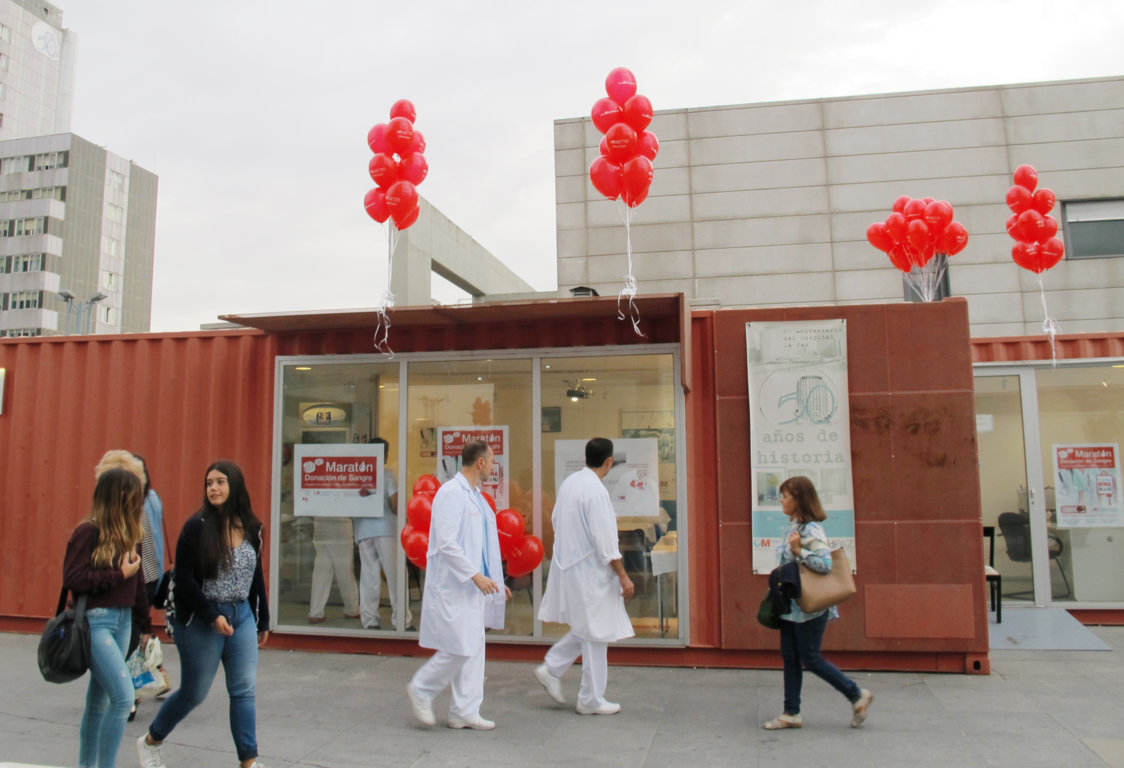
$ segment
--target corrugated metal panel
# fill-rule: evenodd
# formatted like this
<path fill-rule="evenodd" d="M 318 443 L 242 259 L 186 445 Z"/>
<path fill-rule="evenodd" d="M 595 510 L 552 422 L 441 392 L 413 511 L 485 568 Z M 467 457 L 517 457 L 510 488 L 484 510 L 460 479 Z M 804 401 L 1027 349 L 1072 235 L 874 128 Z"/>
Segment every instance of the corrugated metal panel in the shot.
<path fill-rule="evenodd" d="M 1056 359 L 1060 360 L 1124 358 L 1124 333 L 1109 334 L 1069 334 L 1056 336 L 1053 350 L 1048 336 L 1007 337 L 972 339 L 972 353 L 973 363 L 1026 362 Z"/>
<path fill-rule="evenodd" d="M 0 342 L 0 366 L 7 370 L 4 412 L 0 419 L 0 520 L 4 534 L 0 550 L 0 616 L 50 616 L 61 581 L 61 564 L 70 530 L 87 514 L 94 483 L 94 467 L 104 450 L 122 447 L 145 455 L 156 491 L 163 500 L 169 535 L 174 539 L 182 523 L 201 503 L 204 468 L 216 458 L 231 458 L 244 468 L 257 513 L 268 524 L 272 419 L 272 343 L 258 331 L 240 331 L 203 334 L 97 336 Z"/>

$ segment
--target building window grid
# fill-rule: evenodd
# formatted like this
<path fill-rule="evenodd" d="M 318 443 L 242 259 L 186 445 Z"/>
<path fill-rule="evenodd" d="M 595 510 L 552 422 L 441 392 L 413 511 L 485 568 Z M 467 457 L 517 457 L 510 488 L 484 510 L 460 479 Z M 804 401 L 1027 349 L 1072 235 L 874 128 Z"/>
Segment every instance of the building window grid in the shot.
<path fill-rule="evenodd" d="M 6 25 L 0 24 L 0 41 L 7 42 L 11 42 L 11 28 Z"/>
<path fill-rule="evenodd" d="M 111 257 L 118 257 L 119 241 L 115 238 L 108 236 L 103 236 L 102 241 L 102 253 Z"/>
<path fill-rule="evenodd" d="M 123 207 L 111 203 L 107 205 L 106 214 L 108 221 L 115 223 L 123 223 L 124 219 L 124 211 Z"/>
<path fill-rule="evenodd" d="M 42 303 L 42 291 L 21 291 L 8 294 L 7 309 L 11 310 L 30 309 L 36 309 L 40 307 Z"/>
<path fill-rule="evenodd" d="M 11 257 L 11 273 L 32 272 L 42 271 L 43 265 L 43 253 L 35 253 L 33 254 L 22 254 Z"/>
<path fill-rule="evenodd" d="M 59 168 L 67 167 L 68 153 L 64 151 L 51 152 L 36 154 L 33 159 L 32 170 L 49 170 Z"/>
<path fill-rule="evenodd" d="M 124 191 L 125 187 L 125 177 L 123 174 L 110 170 L 107 175 L 107 185 L 110 190 L 115 191 Z"/>
<path fill-rule="evenodd" d="M 1072 260 L 1124 257 L 1124 197 L 1093 200 L 1071 201 L 1063 202 L 1063 235 L 1066 248 L 1065 259 Z"/>
<path fill-rule="evenodd" d="M 46 217 L 32 217 L 34 218 L 20 219 L 15 220 L 15 225 L 14 236 L 24 236 L 37 235 L 46 233 Z"/>
<path fill-rule="evenodd" d="M 7 71 L 9 68 L 9 59 L 8 54 L 0 53 L 0 71 Z"/>

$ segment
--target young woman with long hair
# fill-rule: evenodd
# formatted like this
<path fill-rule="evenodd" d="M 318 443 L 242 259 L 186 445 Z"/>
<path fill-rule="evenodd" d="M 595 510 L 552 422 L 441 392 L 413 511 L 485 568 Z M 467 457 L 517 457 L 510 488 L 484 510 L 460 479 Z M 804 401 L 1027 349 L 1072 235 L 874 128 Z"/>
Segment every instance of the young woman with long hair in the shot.
<path fill-rule="evenodd" d="M 98 477 L 89 516 L 75 528 L 68 542 L 63 571 L 63 585 L 75 595 L 86 594 L 90 637 L 90 677 L 79 735 L 79 768 L 113 768 L 129 712 L 134 700 L 134 688 L 125 660 L 134 620 L 144 632 L 148 627 L 148 605 L 140 569 L 141 559 L 137 549 L 142 537 L 140 518 L 142 506 L 141 483 L 132 472 L 119 467 L 103 471 Z"/>
<path fill-rule="evenodd" d="M 764 729 L 771 730 L 802 727 L 801 700 L 803 668 L 817 675 L 847 698 L 852 708 L 851 726 L 857 728 L 865 721 L 873 696 L 869 690 L 861 688 L 821 655 L 821 644 L 828 620 L 839 618 L 836 607 L 805 614 L 794 600 L 791 605 L 791 612 L 781 616 L 780 641 L 784 673 L 784 709 L 781 715 L 763 724 Z M 831 549 L 822 525 L 826 517 L 814 485 L 808 477 L 794 476 L 781 483 L 782 508 L 791 523 L 777 548 L 778 566 L 799 562 L 818 573 L 829 573 L 832 566 Z"/>
<path fill-rule="evenodd" d="M 269 616 L 261 559 L 263 526 L 253 512 L 242 471 L 235 463 L 223 460 L 211 464 L 206 470 L 203 506 L 184 525 L 176 546 L 174 637 L 181 659 L 181 686 L 167 698 L 146 733 L 136 741 L 142 768 L 165 768 L 159 745 L 206 696 L 222 662 L 230 703 L 231 730 L 241 768 L 266 768 L 257 758 L 255 693 L 258 650 L 268 640 Z"/>

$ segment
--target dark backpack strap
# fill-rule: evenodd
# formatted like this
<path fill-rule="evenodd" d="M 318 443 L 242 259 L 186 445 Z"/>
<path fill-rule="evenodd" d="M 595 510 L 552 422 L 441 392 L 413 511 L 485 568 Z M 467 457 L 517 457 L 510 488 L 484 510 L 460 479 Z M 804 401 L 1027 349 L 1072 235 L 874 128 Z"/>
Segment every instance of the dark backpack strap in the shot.
<path fill-rule="evenodd" d="M 66 598 L 68 591 L 64 585 L 60 590 L 60 594 L 55 614 L 56 616 L 62 613 L 66 606 Z"/>

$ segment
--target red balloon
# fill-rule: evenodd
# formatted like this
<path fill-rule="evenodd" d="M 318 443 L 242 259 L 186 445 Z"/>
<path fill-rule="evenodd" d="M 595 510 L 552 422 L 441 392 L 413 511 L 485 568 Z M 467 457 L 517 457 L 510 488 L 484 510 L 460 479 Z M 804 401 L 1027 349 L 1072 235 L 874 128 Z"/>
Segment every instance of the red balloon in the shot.
<path fill-rule="evenodd" d="M 1028 209 L 1019 214 L 1016 230 L 1022 240 L 1030 242 L 1034 242 L 1038 241 L 1040 233 L 1044 232 L 1046 227 L 1045 217 L 1035 209 Z"/>
<path fill-rule="evenodd" d="M 398 170 L 399 178 L 417 185 L 424 181 L 428 173 L 428 164 L 421 152 L 404 155 L 398 164 Z"/>
<path fill-rule="evenodd" d="M 609 150 L 608 146 L 607 139 L 603 136 L 599 144 L 599 151 L 602 157 L 609 158 Z"/>
<path fill-rule="evenodd" d="M 411 226 L 418 220 L 420 213 L 420 205 L 415 205 L 413 209 L 403 216 L 396 217 L 392 214 L 395 226 L 399 231 L 403 231 Z"/>
<path fill-rule="evenodd" d="M 920 199 L 912 199 L 905 204 L 902 212 L 908 222 L 921 218 L 924 214 L 926 210 L 926 205 L 924 201 Z"/>
<path fill-rule="evenodd" d="M 1039 245 L 1039 260 L 1042 268 L 1041 271 L 1052 268 L 1061 260 L 1064 254 L 1064 245 L 1060 239 L 1056 238 L 1052 238 Z"/>
<path fill-rule="evenodd" d="M 495 501 L 493 497 L 487 492 L 482 492 L 481 494 L 484 499 L 494 513 L 497 511 L 497 506 Z"/>
<path fill-rule="evenodd" d="M 638 134 L 644 131 L 651 122 L 653 115 L 653 109 L 650 100 L 643 95 L 637 94 L 627 100 L 624 105 L 624 119 Z"/>
<path fill-rule="evenodd" d="M 1006 229 L 1008 233 L 1014 240 L 1020 240 L 1017 228 L 1019 214 L 1012 213 L 1008 218 L 1006 222 Z"/>
<path fill-rule="evenodd" d="M 1020 214 L 1029 208 L 1032 204 L 1033 199 L 1032 194 L 1029 190 L 1022 186 L 1018 185 L 1014 185 L 1008 191 L 1006 197 L 1006 201 L 1009 208 L 1015 213 Z"/>
<path fill-rule="evenodd" d="M 591 113 L 592 121 L 599 132 L 604 133 L 611 127 L 624 119 L 623 109 L 620 104 L 609 98 L 603 97 L 594 103 Z"/>
<path fill-rule="evenodd" d="M 511 577 L 517 577 L 530 573 L 541 564 L 544 553 L 542 541 L 537 536 L 529 535 L 514 547 L 507 561 L 507 574 Z"/>
<path fill-rule="evenodd" d="M 622 183 L 622 166 L 602 156 L 595 159 L 591 165 L 589 171 L 590 180 L 597 191 L 609 199 L 614 201 L 620 195 Z"/>
<path fill-rule="evenodd" d="M 392 156 L 388 154 L 378 154 L 373 156 L 369 163 L 369 173 L 372 179 L 378 186 L 384 190 L 388 188 L 398 180 L 398 167 Z"/>
<path fill-rule="evenodd" d="M 426 566 L 426 557 L 428 549 L 429 537 L 427 532 L 413 529 L 408 525 L 403 529 L 400 537 L 404 552 L 411 563 L 424 570 Z"/>
<path fill-rule="evenodd" d="M 886 230 L 886 225 L 882 222 L 874 222 L 867 228 L 867 238 L 871 245 L 881 251 L 888 253 L 894 245 L 894 241 Z"/>
<path fill-rule="evenodd" d="M 896 244 L 903 244 L 906 240 L 907 225 L 904 215 L 899 212 L 893 212 L 887 218 L 885 222 L 886 230 Z"/>
<path fill-rule="evenodd" d="M 1012 247 L 1012 259 L 1021 267 L 1037 274 L 1043 271 L 1039 264 L 1038 245 L 1034 243 L 1029 243 L 1020 241 Z"/>
<path fill-rule="evenodd" d="M 624 123 L 617 123 L 609 128 L 605 135 L 606 142 L 609 152 L 608 158 L 615 162 L 624 164 L 636 154 L 636 144 L 637 140 L 636 131 L 630 126 Z"/>
<path fill-rule="evenodd" d="M 888 253 L 893 266 L 904 273 L 909 273 L 913 266 L 903 244 L 895 244 Z"/>
<path fill-rule="evenodd" d="M 892 206 L 892 212 L 901 213 L 904 211 L 905 206 L 912 198 L 906 195 L 903 195 L 896 198 Z"/>
<path fill-rule="evenodd" d="M 629 207 L 636 207 L 646 199 L 653 176 L 653 168 L 650 160 L 643 156 L 637 156 L 625 163 L 622 172 L 622 198 Z"/>
<path fill-rule="evenodd" d="M 628 68 L 619 67 L 612 70 L 607 77 L 605 83 L 606 91 L 610 98 L 619 104 L 623 104 L 636 93 L 637 87 L 636 78 Z"/>
<path fill-rule="evenodd" d="M 523 516 L 514 509 L 506 509 L 497 513 L 496 520 L 501 556 L 505 560 L 509 558 L 514 547 L 523 541 L 525 534 L 525 522 Z"/>
<path fill-rule="evenodd" d="M 370 217 L 380 223 L 384 223 L 389 217 L 389 210 L 386 205 L 385 194 L 384 190 L 376 187 L 367 192 L 364 199 L 364 206 L 366 211 Z"/>
<path fill-rule="evenodd" d="M 951 205 L 944 201 L 935 201 L 927 204 L 924 212 L 923 219 L 929 228 L 931 235 L 939 235 L 952 220 L 953 216 L 953 209 Z"/>
<path fill-rule="evenodd" d="M 922 199 L 926 206 L 930 205 L 931 203 L 935 202 L 935 199 L 930 197 L 926 197 Z"/>
<path fill-rule="evenodd" d="M 907 239 L 909 244 L 923 258 L 922 265 L 928 259 L 924 259 L 924 257 L 929 245 L 929 230 L 927 225 L 922 219 L 914 219 L 908 223 L 907 230 Z"/>
<path fill-rule="evenodd" d="M 420 154 L 424 152 L 426 148 L 426 143 L 422 133 L 415 129 L 413 139 L 405 154 Z"/>
<path fill-rule="evenodd" d="M 413 210 L 418 204 L 418 194 L 413 183 L 400 180 L 391 185 L 386 191 L 386 201 L 391 214 L 397 223 Z"/>
<path fill-rule="evenodd" d="M 1022 187 L 1031 192 L 1035 191 L 1038 181 L 1038 175 L 1033 166 L 1027 165 L 1020 165 L 1015 171 L 1013 177 L 1015 185 Z"/>
<path fill-rule="evenodd" d="M 1056 195 L 1050 188 L 1041 188 L 1034 192 L 1033 197 L 1032 205 L 1034 209 L 1043 215 L 1048 214 L 1053 208 L 1056 202 Z"/>
<path fill-rule="evenodd" d="M 412 488 L 412 495 L 416 495 L 420 493 L 435 493 L 440 487 L 440 482 L 435 475 L 429 474 L 423 474 L 417 478 Z"/>
<path fill-rule="evenodd" d="M 967 243 L 969 238 L 967 230 L 959 222 L 953 221 L 945 229 L 936 247 L 937 253 L 944 253 L 950 256 L 957 254 L 963 250 Z"/>
<path fill-rule="evenodd" d="M 637 144 L 637 149 L 640 154 L 646 157 L 650 160 L 655 160 L 659 150 L 659 143 L 657 137 L 649 131 L 644 131 L 638 135 Z"/>
<path fill-rule="evenodd" d="M 410 499 L 407 506 L 407 522 L 418 530 L 429 531 L 432 513 L 432 503 L 434 496 L 433 491 L 414 494 Z"/>
<path fill-rule="evenodd" d="M 404 117 L 395 117 L 387 123 L 387 142 L 391 149 L 401 155 L 408 151 L 413 141 L 415 132 L 412 123 Z"/>
<path fill-rule="evenodd" d="M 403 117 L 412 124 L 416 119 L 416 111 L 413 104 L 408 100 L 402 99 L 395 102 L 390 109 L 389 118 Z"/>
<path fill-rule="evenodd" d="M 390 153 L 389 146 L 386 141 L 386 137 L 387 125 L 380 123 L 370 129 L 367 139 L 369 147 L 373 153 L 377 154 Z"/>
<path fill-rule="evenodd" d="M 1050 216 L 1044 216 L 1045 221 L 1045 225 L 1039 235 L 1038 242 L 1043 243 L 1046 241 L 1055 237 L 1059 227 L 1057 220 Z"/>

